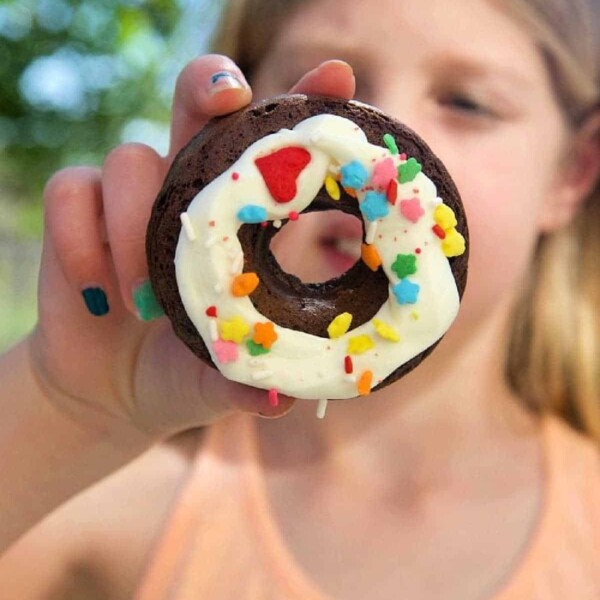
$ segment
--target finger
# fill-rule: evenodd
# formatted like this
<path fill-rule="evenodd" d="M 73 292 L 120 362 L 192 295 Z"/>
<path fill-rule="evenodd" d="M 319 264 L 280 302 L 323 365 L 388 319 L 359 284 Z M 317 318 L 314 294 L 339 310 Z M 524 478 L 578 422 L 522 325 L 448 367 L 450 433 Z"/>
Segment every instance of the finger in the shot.
<path fill-rule="evenodd" d="M 70 286 L 82 294 L 83 301 L 89 313 L 99 317 L 107 315 L 111 309 L 108 293 L 111 278 L 102 236 L 102 196 L 100 170 L 89 167 L 76 167 L 60 171 L 49 180 L 44 190 L 45 216 L 45 230 L 66 279 Z"/>
<path fill-rule="evenodd" d="M 336 97 L 346 99 L 350 99 L 355 95 L 356 83 L 352 67 L 346 62 L 339 60 L 330 60 L 323 63 L 311 71 L 305 74 L 299 81 L 290 91 L 290 93 L 296 93 L 320 95 Z"/>
<path fill-rule="evenodd" d="M 153 204 L 165 177 L 166 165 L 163 159 L 151 148 L 142 144 L 125 144 L 112 151 L 105 161 L 102 174 L 102 189 L 107 233 L 122 300 L 131 313 L 146 321 L 162 316 L 162 310 L 157 303 L 148 280 L 148 271 L 145 248 L 146 231 Z"/>
<path fill-rule="evenodd" d="M 220 55 L 207 55 L 196 59 L 188 64 L 181 73 L 177 80 L 173 104 L 173 112 L 171 128 L 171 144 L 169 154 L 170 159 L 199 131 L 210 118 L 230 113 L 242 108 L 251 102 L 252 92 L 241 71 L 231 59 Z"/>

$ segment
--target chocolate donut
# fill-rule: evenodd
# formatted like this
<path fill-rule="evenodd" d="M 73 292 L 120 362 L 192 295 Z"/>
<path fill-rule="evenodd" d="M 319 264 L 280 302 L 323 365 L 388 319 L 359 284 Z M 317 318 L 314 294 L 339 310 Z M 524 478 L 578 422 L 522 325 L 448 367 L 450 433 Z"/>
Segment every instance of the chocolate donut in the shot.
<path fill-rule="evenodd" d="M 279 392 L 305 399 L 344 399 L 366 394 L 390 384 L 413 369 L 431 352 L 454 320 L 466 285 L 468 228 L 459 193 L 442 163 L 414 132 L 375 108 L 353 101 L 297 95 L 275 98 L 212 121 L 177 155 L 152 210 L 146 242 L 151 284 L 176 333 L 197 356 L 233 380 L 268 390 L 274 402 Z M 307 212 L 335 209 L 354 215 L 363 221 L 362 259 L 341 276 L 323 283 L 305 283 L 281 269 L 270 249 L 270 241 L 281 227 Z"/>

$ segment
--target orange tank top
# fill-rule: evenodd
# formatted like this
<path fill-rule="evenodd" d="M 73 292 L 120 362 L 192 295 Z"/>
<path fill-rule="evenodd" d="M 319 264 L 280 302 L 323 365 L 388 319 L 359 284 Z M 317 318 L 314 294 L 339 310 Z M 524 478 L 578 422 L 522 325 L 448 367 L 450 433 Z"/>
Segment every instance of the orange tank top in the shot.
<path fill-rule="evenodd" d="M 134 600 L 333 600 L 317 587 L 295 561 L 278 531 L 270 510 L 260 464 L 253 418 L 237 415 L 209 428 L 194 460 L 191 474 L 160 536 Z M 600 475 L 598 455 L 594 446 L 555 418 L 547 417 L 542 424 L 546 471 L 543 509 L 524 556 L 500 590 L 489 600 L 600 600 Z"/>

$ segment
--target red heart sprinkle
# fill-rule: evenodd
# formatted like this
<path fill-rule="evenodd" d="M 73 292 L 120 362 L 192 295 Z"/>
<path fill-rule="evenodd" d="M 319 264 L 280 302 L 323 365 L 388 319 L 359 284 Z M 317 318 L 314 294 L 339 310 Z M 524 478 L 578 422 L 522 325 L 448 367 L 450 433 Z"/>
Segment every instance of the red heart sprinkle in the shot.
<path fill-rule="evenodd" d="M 296 181 L 301 172 L 311 162 L 311 155 L 305 148 L 299 147 L 286 147 L 266 156 L 260 157 L 254 161 L 261 174 L 273 199 L 279 203 L 285 203 L 291 201 L 296 196 L 297 190 Z"/>
<path fill-rule="evenodd" d="M 211 306 L 206 309 L 206 314 L 208 317 L 212 317 L 216 318 L 217 316 L 217 310 L 216 306 Z"/>

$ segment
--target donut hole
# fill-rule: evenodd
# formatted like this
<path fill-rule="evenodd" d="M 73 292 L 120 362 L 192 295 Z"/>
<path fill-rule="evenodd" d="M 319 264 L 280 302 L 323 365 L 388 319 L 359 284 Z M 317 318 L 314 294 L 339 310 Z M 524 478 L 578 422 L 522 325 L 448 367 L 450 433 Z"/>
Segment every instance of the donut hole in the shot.
<path fill-rule="evenodd" d="M 303 283 L 323 283 L 341 276 L 352 268 L 360 258 L 363 231 L 361 221 L 354 215 L 334 210 L 303 213 L 297 221 L 289 221 L 275 234 L 270 243 L 270 249 L 275 259 L 283 271 L 298 278 Z"/>

